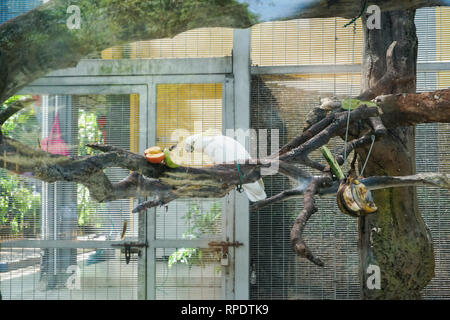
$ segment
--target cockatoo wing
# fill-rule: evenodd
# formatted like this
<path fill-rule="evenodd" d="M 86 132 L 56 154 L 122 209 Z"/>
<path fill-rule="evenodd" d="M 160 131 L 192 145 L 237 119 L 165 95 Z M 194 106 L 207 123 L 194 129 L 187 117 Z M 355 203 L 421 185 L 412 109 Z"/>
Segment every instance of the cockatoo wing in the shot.
<path fill-rule="evenodd" d="M 204 137 L 202 141 L 202 146 L 205 153 L 210 157 L 213 162 L 217 164 L 234 161 L 250 159 L 250 155 L 246 150 L 244 146 L 237 141 L 227 136 L 215 136 L 213 137 Z M 265 199 L 267 197 L 264 189 L 264 184 L 262 179 L 260 179 L 254 183 L 244 184 L 243 187 L 250 201 L 254 202 Z"/>
<path fill-rule="evenodd" d="M 229 137 L 225 136 L 215 136 L 213 137 L 205 137 L 203 141 L 204 141 L 204 152 L 210 157 L 213 162 L 217 164 L 239 160 L 245 160 L 250 158 L 250 154 L 246 151 L 245 147 L 235 140 Z"/>

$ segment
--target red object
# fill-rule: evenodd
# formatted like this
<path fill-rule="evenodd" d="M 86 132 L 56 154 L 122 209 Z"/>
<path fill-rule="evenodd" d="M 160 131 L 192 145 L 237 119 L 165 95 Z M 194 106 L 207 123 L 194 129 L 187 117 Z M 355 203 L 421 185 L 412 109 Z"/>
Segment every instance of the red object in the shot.
<path fill-rule="evenodd" d="M 106 122 L 106 116 L 99 116 L 97 119 L 97 123 L 100 128 L 103 128 L 105 126 Z"/>
<path fill-rule="evenodd" d="M 98 117 L 97 118 L 97 123 L 102 133 L 104 140 L 103 138 L 105 144 L 106 142 L 106 130 L 104 129 L 106 124 L 106 116 L 100 116 Z"/>
<path fill-rule="evenodd" d="M 57 112 L 48 137 L 43 139 L 41 142 L 41 149 L 50 153 L 68 156 L 69 154 L 69 150 L 68 146 L 65 141 L 61 137 L 59 120 Z"/>

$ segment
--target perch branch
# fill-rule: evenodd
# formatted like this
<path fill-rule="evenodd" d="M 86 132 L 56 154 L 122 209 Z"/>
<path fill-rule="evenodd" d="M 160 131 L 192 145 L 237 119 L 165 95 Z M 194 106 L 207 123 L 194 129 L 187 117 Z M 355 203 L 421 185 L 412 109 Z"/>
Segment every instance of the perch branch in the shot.
<path fill-rule="evenodd" d="M 369 191 L 387 188 L 413 186 L 426 186 L 437 187 L 450 190 L 450 174 L 436 173 L 420 173 L 415 175 L 405 176 L 377 176 L 364 178 L 360 180 L 366 187 Z M 259 210 L 269 205 L 282 201 L 290 200 L 301 196 L 305 194 L 306 187 L 313 178 L 306 178 L 295 188 L 290 189 L 260 201 L 254 203 L 250 205 L 250 210 L 253 211 Z M 328 196 L 335 195 L 339 186 L 339 182 L 335 181 L 331 186 L 317 189 L 317 194 L 320 196 Z"/>
<path fill-rule="evenodd" d="M 279 157 L 292 150 L 298 147 L 309 140 L 329 126 L 335 118 L 335 114 L 331 114 L 326 117 L 313 125 L 304 131 L 301 135 L 296 137 L 289 142 L 285 145 L 278 151 L 270 156 L 269 158 Z"/>
<path fill-rule="evenodd" d="M 381 119 L 384 124 L 391 127 L 402 126 L 407 126 L 422 123 L 431 123 L 435 122 L 450 123 L 450 89 L 444 89 L 431 92 L 420 93 L 398 94 L 383 95 L 376 97 L 375 101 L 382 111 Z"/>

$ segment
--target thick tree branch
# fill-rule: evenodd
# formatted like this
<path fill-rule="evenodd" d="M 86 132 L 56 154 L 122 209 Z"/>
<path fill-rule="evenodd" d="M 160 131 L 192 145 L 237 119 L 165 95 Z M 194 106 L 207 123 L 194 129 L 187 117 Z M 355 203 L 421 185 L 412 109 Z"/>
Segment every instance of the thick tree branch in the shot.
<path fill-rule="evenodd" d="M 375 101 L 382 111 L 381 119 L 385 125 L 391 127 L 412 125 L 422 123 L 430 123 L 435 122 L 450 123 L 450 89 L 444 89 L 431 92 L 420 93 L 398 94 L 383 95 L 376 97 Z"/>
<path fill-rule="evenodd" d="M 362 3 L 362 1 L 347 0 L 316 0 L 312 1 L 309 1 L 307 6 L 302 9 L 298 17 L 307 18 L 340 17 L 352 18 L 360 14 Z M 376 0 L 378 1 L 369 2 L 368 5 L 375 4 L 379 6 L 381 11 L 403 10 L 410 9 L 415 9 L 423 7 L 444 6 L 449 4 L 445 1 L 423 0 L 395 1 L 387 0 Z"/>
<path fill-rule="evenodd" d="M 329 126 L 334 119 L 336 118 L 335 114 L 330 114 L 316 123 L 315 123 L 310 127 L 304 131 L 301 135 L 296 137 L 289 142 L 285 145 L 278 151 L 270 156 L 270 158 L 274 158 L 279 157 L 294 149 L 298 147 L 309 140 Z"/>

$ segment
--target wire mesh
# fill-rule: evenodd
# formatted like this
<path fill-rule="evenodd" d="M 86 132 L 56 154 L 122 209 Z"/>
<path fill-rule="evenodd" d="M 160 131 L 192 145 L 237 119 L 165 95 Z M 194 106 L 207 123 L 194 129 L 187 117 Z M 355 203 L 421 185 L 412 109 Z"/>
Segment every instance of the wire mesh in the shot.
<path fill-rule="evenodd" d="M 171 151 L 175 162 L 189 166 L 200 167 L 211 165 L 212 161 L 208 156 L 202 153 L 195 153 L 186 152 L 184 140 L 191 135 L 213 130 L 220 135 L 222 131 L 222 85 L 215 83 L 209 84 L 157 84 L 156 137 L 156 144 L 162 147 L 177 146 Z M 222 299 L 222 276 L 220 262 L 217 252 L 206 249 L 185 247 L 187 248 L 156 248 L 156 299 Z M 165 206 L 155 210 L 156 218 L 156 239 L 184 239 L 187 247 L 190 239 L 222 238 L 224 223 L 222 199 L 180 199 L 171 202 Z"/>
<path fill-rule="evenodd" d="M 250 291 L 252 299 L 355 299 L 359 297 L 357 242 L 356 221 L 340 213 L 334 198 L 321 198 L 316 201 L 320 213 L 313 216 L 306 227 L 305 240 L 313 251 L 325 261 L 325 267 L 321 268 L 295 256 L 289 242 L 290 227 L 303 206 L 302 198 L 272 205 L 251 215 L 250 226 L 250 264 L 255 272 L 255 278 Z M 320 98 L 335 95 L 342 98 L 348 96 L 349 84 L 353 77 L 359 77 L 359 74 L 339 74 L 335 75 L 270 75 L 252 78 L 251 107 L 251 127 L 256 129 L 261 128 L 278 128 L 280 133 L 280 145 L 283 145 L 303 130 L 307 113 L 320 103 Z M 287 189 L 293 188 L 294 184 L 284 177 L 278 175 L 264 178 L 266 192 L 269 197 Z M 344 144 L 334 138 L 327 146 L 335 153 Z M 311 159 L 322 162 L 321 152 L 313 152 Z M 354 81 L 353 94 L 359 91 L 358 82 Z M 311 168 L 301 167 L 311 173 Z"/>
<path fill-rule="evenodd" d="M 107 49 L 102 51 L 100 55 L 91 55 L 90 58 L 114 59 L 130 58 L 135 59 L 162 58 L 168 59 L 171 58 L 204 58 L 230 56 L 231 54 L 233 38 L 233 30 L 229 28 L 198 28 L 198 29 L 187 31 L 179 34 L 172 38 L 150 40 L 134 42 L 128 44 Z"/>
<path fill-rule="evenodd" d="M 176 299 L 187 300 L 212 300 L 223 299 L 222 290 L 222 268 L 220 264 L 220 258 L 217 252 L 210 249 L 190 248 L 158 248 L 156 252 L 158 259 L 156 263 L 156 298 L 160 300 L 172 300 Z M 177 260 L 175 263 L 173 256 L 182 254 L 185 253 L 184 260 Z"/>
<path fill-rule="evenodd" d="M 50 248 L 46 250 L 34 248 L 3 248 L 0 254 L 0 287 L 3 300 L 9 300 L 119 300 L 137 299 L 138 280 L 137 275 L 137 254 L 131 257 L 129 264 L 125 262 L 124 253 L 119 249 L 104 248 L 94 249 L 64 249 Z M 60 255 L 55 262 L 56 269 L 45 263 L 48 254 L 58 250 L 71 250 L 74 255 L 68 262 L 66 257 Z"/>
<path fill-rule="evenodd" d="M 320 214 L 313 215 L 306 229 L 305 239 L 313 251 L 325 261 L 325 268 L 319 268 L 304 260 L 299 260 L 293 253 L 289 243 L 289 229 L 302 206 L 302 199 L 288 201 L 270 206 L 251 216 L 251 271 L 253 275 L 251 283 L 251 299 L 359 299 L 360 293 L 358 276 L 357 229 L 355 221 L 340 214 L 333 198 L 317 199 Z M 319 104 L 319 98 L 334 95 L 343 98 L 359 93 L 360 74 L 327 74 L 307 75 L 268 75 L 252 78 L 251 128 L 279 128 L 281 144 L 285 143 L 303 130 L 302 124 L 311 108 Z M 254 65 L 267 66 L 306 64 L 326 64 L 351 63 L 352 49 L 336 46 L 340 36 L 334 42 L 331 34 L 341 32 L 339 25 L 340 21 L 336 19 L 336 30 L 331 19 L 317 20 L 312 19 L 262 24 L 252 29 L 252 60 Z M 435 188 L 418 188 L 419 208 L 432 234 L 436 258 L 436 275 L 423 292 L 424 299 L 449 298 L 448 281 L 449 258 L 447 234 L 450 226 L 446 209 L 450 201 L 448 191 Z M 419 62 L 445 61 L 449 39 L 445 35 L 448 31 L 448 8 L 425 8 L 417 11 L 416 22 L 419 41 Z M 448 124 L 417 125 L 416 146 L 417 172 L 448 172 Z M 435 72 L 420 72 L 417 76 L 417 92 L 430 91 L 449 87 L 449 71 Z M 278 176 L 264 178 L 268 197 L 293 186 L 288 180 Z M 361 52 L 360 33 L 357 29 L 355 52 L 355 63 L 360 63 Z M 338 141 L 331 141 L 328 146 L 333 151 L 341 145 Z M 312 159 L 321 160 L 321 154 L 314 153 Z M 345 43 L 352 43 L 348 34 Z M 290 54 L 292 45 L 297 48 L 291 51 L 297 54 Z"/>
<path fill-rule="evenodd" d="M 137 238 L 137 215 L 131 213 L 133 200 L 120 200 L 104 203 L 98 203 L 90 198 L 88 189 L 79 184 L 67 182 L 45 183 L 33 178 L 31 173 L 22 172 L 10 173 L 2 169 L 0 180 L 0 191 L 2 195 L 0 207 L 0 240 L 88 240 L 121 240 L 125 220 L 127 224 L 125 239 L 130 240 Z M 122 266 L 117 250 L 109 248 L 91 250 L 71 248 L 19 249 L 1 248 L 2 272 L 0 276 L 3 299 L 75 299 L 136 298 L 137 273 L 133 271 L 120 273 L 127 270 L 128 266 Z M 72 95 L 70 96 L 35 96 L 36 100 L 32 107 L 23 110 L 7 122 L 8 135 L 31 147 L 44 148 L 54 153 L 64 153 L 74 156 L 93 155 L 99 152 L 87 147 L 86 143 L 105 143 L 135 151 L 138 147 L 136 137 L 138 133 L 138 95 Z M 71 272 L 68 268 L 74 268 L 81 273 L 81 288 L 74 291 L 64 287 Z M 120 168 L 109 168 L 104 171 L 112 182 L 117 182 L 128 175 L 128 171 Z M 57 130 L 60 130 L 60 139 L 55 145 L 54 140 Z M 80 265 L 80 261 L 85 261 L 86 265 Z"/>

